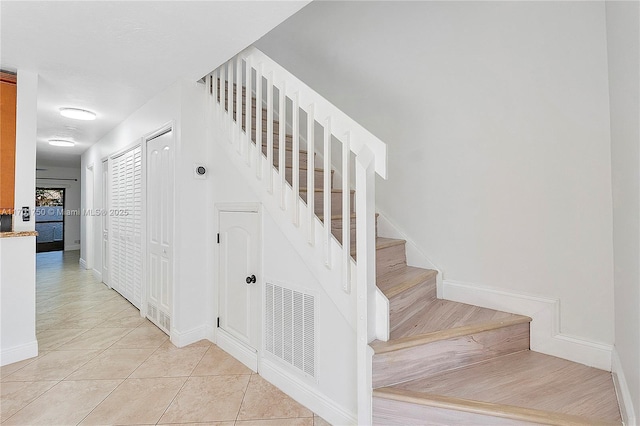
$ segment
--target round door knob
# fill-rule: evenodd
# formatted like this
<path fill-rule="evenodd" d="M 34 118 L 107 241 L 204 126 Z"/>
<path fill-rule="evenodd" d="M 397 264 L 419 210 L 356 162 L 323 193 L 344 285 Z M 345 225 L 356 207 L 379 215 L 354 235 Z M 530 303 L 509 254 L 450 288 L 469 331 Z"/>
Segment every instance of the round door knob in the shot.
<path fill-rule="evenodd" d="M 251 275 L 246 278 L 246 282 L 247 284 L 256 283 L 256 277 L 255 275 Z"/>

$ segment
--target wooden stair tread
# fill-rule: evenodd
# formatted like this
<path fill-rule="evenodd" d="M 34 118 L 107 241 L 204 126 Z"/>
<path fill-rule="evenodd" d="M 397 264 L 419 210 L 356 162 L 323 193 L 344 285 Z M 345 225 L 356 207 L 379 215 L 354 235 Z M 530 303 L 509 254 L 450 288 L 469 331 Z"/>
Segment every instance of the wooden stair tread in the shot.
<path fill-rule="evenodd" d="M 390 341 L 412 336 L 418 336 L 430 333 L 449 330 L 467 326 L 479 326 L 483 324 L 490 324 L 501 321 L 509 321 L 517 319 L 523 321 L 532 321 L 529 317 L 509 313 L 447 300 L 434 298 L 426 302 L 419 313 L 396 329 L 392 328 L 390 335 Z"/>
<path fill-rule="evenodd" d="M 436 404 L 449 404 L 459 410 L 548 424 L 621 424 L 621 419 L 611 373 L 555 357 L 526 350 L 496 358 L 447 372 L 425 379 L 419 379 L 376 390 L 374 396 L 398 398 L 402 397 L 413 398 L 413 403 Z"/>
<path fill-rule="evenodd" d="M 409 266 L 405 266 L 398 270 L 390 272 L 377 277 L 377 286 L 385 295 L 389 299 L 412 287 L 425 281 L 429 280 L 437 275 L 437 271 L 433 270 Z"/>
<path fill-rule="evenodd" d="M 440 330 L 393 339 L 386 342 L 375 340 L 371 345 L 376 354 L 386 353 L 447 339 L 479 333 L 513 325 L 531 322 L 531 318 L 525 316 L 508 313 L 509 317 L 451 328 Z"/>

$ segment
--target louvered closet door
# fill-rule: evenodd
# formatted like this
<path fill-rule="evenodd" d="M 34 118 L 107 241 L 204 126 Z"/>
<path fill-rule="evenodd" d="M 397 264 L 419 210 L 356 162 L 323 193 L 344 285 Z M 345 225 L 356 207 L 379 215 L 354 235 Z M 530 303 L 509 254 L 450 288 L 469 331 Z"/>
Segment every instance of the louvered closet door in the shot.
<path fill-rule="evenodd" d="M 139 309 L 142 298 L 142 252 L 141 248 L 142 234 L 141 216 L 142 212 L 142 152 L 141 147 L 137 147 L 111 160 L 111 190 L 110 197 L 111 203 L 109 212 L 111 220 L 111 286 Z"/>
<path fill-rule="evenodd" d="M 120 165 L 118 159 L 114 159 L 109 162 L 110 191 L 109 189 L 109 201 L 106 214 L 109 214 L 110 226 L 109 234 L 110 255 L 109 264 L 110 274 L 110 279 L 109 286 L 113 289 L 121 293 L 120 286 L 120 260 L 121 256 L 120 251 L 120 237 L 119 233 L 120 227 L 120 218 L 112 213 L 119 208 L 119 197 L 120 191 L 119 187 Z"/>

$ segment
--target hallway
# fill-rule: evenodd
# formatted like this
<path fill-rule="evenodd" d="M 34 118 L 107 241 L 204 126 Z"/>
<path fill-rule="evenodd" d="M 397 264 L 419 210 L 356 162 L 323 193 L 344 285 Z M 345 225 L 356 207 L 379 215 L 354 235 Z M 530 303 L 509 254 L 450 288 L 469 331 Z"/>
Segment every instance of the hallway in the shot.
<path fill-rule="evenodd" d="M 313 413 L 284 394 L 213 344 L 204 340 L 179 349 L 172 345 L 167 336 L 150 322 L 140 317 L 139 311 L 117 293 L 95 279 L 90 271 L 79 268 L 79 251 L 39 253 L 36 257 L 37 272 L 36 287 L 38 357 L 1 367 L 0 404 L 2 425 L 155 424 L 275 425 L 307 426 L 328 424 Z"/>

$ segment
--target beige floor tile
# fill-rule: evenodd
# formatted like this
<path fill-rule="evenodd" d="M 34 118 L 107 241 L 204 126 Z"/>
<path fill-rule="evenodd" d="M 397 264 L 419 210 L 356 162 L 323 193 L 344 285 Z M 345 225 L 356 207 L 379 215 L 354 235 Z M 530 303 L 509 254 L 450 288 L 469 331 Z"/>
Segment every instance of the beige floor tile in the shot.
<path fill-rule="evenodd" d="M 218 422 L 196 423 L 158 423 L 157 426 L 234 426 L 235 422 L 233 421 L 228 421 L 224 422 Z"/>
<path fill-rule="evenodd" d="M 131 376 L 139 378 L 146 377 L 172 377 L 189 376 L 202 358 L 208 348 L 207 346 L 190 346 L 182 348 L 177 348 L 171 342 L 167 341 L 159 348 L 143 363 L 135 370 Z"/>
<path fill-rule="evenodd" d="M 300 418 L 289 418 L 267 419 L 255 420 L 237 421 L 234 426 L 314 426 L 314 422 L 312 417 L 302 417 Z"/>
<path fill-rule="evenodd" d="M 71 350 L 94 349 L 106 349 L 112 345 L 124 336 L 132 331 L 132 329 L 126 328 L 95 328 L 89 331 L 64 344 L 57 349 L 62 350 Z"/>
<path fill-rule="evenodd" d="M 312 417 L 313 413 L 309 410 L 288 396 L 258 375 L 254 374 L 251 377 L 241 409 L 238 416 L 238 420 L 263 419 L 281 418 Z"/>
<path fill-rule="evenodd" d="M 152 353 L 154 349 L 119 349 L 109 348 L 100 354 L 65 379 L 68 380 L 107 379 L 125 379 L 149 357 Z"/>
<path fill-rule="evenodd" d="M 155 378 L 151 379 L 127 379 L 86 417 L 82 424 L 90 425 L 99 424 L 118 424 L 122 425 L 137 424 L 155 424 L 160 418 L 185 382 L 186 378 Z"/>
<path fill-rule="evenodd" d="M 5 377 L 13 373 L 29 364 L 37 359 L 37 357 L 33 357 L 25 360 L 10 364 L 0 367 L 0 379 Z"/>
<path fill-rule="evenodd" d="M 331 424 L 321 417 L 314 414 L 314 426 L 332 426 Z"/>
<path fill-rule="evenodd" d="M 169 339 L 166 334 L 156 327 L 138 327 L 125 336 L 114 344 L 114 348 L 157 348 Z"/>
<path fill-rule="evenodd" d="M 103 328 L 116 328 L 120 327 L 131 328 L 136 328 L 142 324 L 146 319 L 140 316 L 140 312 L 133 305 L 121 311 L 114 314 L 109 314 L 102 312 L 103 320 L 100 324 L 96 325 L 96 327 Z"/>
<path fill-rule="evenodd" d="M 115 389 L 121 381 L 117 380 L 98 380 L 96 381 L 65 381 L 57 384 L 7 420 L 3 425 L 76 425 Z"/>
<path fill-rule="evenodd" d="M 66 318 L 53 327 L 51 328 L 92 328 L 102 323 L 110 315 L 103 312 L 98 312 L 90 310 Z"/>
<path fill-rule="evenodd" d="M 4 421 L 55 385 L 58 381 L 41 381 L 37 382 L 9 382 L 3 383 L 0 387 L 0 422 Z"/>
<path fill-rule="evenodd" d="M 251 376 L 245 375 L 236 375 L 234 376 L 224 376 L 190 377 L 160 420 L 160 423 L 178 423 L 227 421 L 235 420 L 243 398 L 245 389 Z"/>
<path fill-rule="evenodd" d="M 59 380 L 63 379 L 85 364 L 99 354 L 100 350 L 88 350 L 86 351 L 55 351 L 49 352 L 14 373 L 3 378 L 2 382 L 11 381 L 30 381 Z"/>
<path fill-rule="evenodd" d="M 55 349 L 79 336 L 89 330 L 90 327 L 84 328 L 53 328 L 53 327 L 43 332 L 38 332 L 36 335 L 38 342 L 38 348 L 47 351 Z"/>
<path fill-rule="evenodd" d="M 193 371 L 192 376 L 228 375 L 246 374 L 250 374 L 253 372 L 243 364 L 215 345 L 211 345 L 211 346 Z"/>

